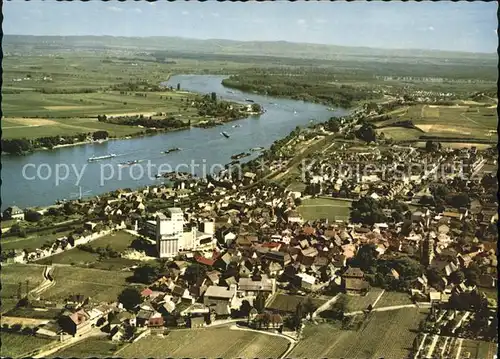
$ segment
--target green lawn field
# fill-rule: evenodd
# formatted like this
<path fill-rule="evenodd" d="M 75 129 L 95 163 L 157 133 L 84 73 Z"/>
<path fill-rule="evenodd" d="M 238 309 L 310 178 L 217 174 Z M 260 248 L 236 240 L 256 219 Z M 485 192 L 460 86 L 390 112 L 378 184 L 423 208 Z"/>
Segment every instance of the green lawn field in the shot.
<path fill-rule="evenodd" d="M 331 221 L 340 220 L 344 220 L 349 219 L 350 207 L 351 202 L 334 199 L 322 198 L 317 198 L 313 199 L 309 199 L 303 200 L 301 204 L 298 208 L 298 211 L 305 220 L 313 220 L 322 218 L 326 218 Z"/>

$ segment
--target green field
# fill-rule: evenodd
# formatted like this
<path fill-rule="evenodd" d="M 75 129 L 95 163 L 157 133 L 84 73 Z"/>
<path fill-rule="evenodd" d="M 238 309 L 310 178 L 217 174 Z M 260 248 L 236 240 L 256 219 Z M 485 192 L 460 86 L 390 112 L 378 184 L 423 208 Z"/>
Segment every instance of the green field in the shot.
<path fill-rule="evenodd" d="M 287 340 L 274 336 L 253 332 L 238 330 L 231 330 L 227 328 L 218 328 L 214 329 L 188 330 L 171 331 L 166 337 L 150 336 L 140 340 L 126 347 L 115 354 L 123 358 L 148 357 L 167 357 L 184 358 L 188 357 L 197 358 L 203 357 L 208 358 L 277 358 L 286 351 L 288 344 Z"/>
<path fill-rule="evenodd" d="M 2 302 L 2 313 L 12 308 L 13 304 L 17 303 L 17 296 L 19 285 L 19 283 L 22 283 L 22 295 L 26 295 L 26 281 L 29 281 L 28 288 L 30 291 L 40 284 L 43 280 L 43 266 L 39 266 L 20 264 L 11 264 L 7 265 L 2 265 L 2 268 L 0 272 L 0 276 L 2 287 L 2 292 L 1 296 Z"/>
<path fill-rule="evenodd" d="M 65 231 L 54 234 L 50 232 L 46 233 L 38 233 L 35 235 L 24 238 L 18 237 L 8 237 L 1 240 L 2 246 L 2 251 L 13 250 L 34 250 L 40 248 L 47 242 L 51 242 L 57 239 L 68 235 L 71 231 Z"/>
<path fill-rule="evenodd" d="M 90 338 L 83 341 L 77 343 L 69 347 L 63 349 L 55 353 L 48 357 L 49 358 L 91 358 L 106 358 L 113 357 L 114 352 L 118 351 L 120 344 L 116 343 L 103 339 L 94 338 Z"/>
<path fill-rule="evenodd" d="M 114 251 L 122 252 L 128 248 L 132 242 L 136 237 L 128 232 L 122 231 L 112 233 L 90 242 L 90 244 L 93 248 L 104 247 L 110 246 Z"/>
<path fill-rule="evenodd" d="M 98 253 L 93 253 L 79 249 L 78 247 L 57 254 L 36 262 L 42 264 L 51 264 L 53 263 L 86 267 L 108 270 L 119 270 L 128 267 L 138 263 L 135 261 L 124 258 L 103 258 L 101 259 Z M 114 250 L 120 253 L 127 249 L 135 238 L 134 236 L 124 231 L 115 232 L 95 240 L 89 243 L 90 246 L 95 249 L 102 248 L 109 246 Z"/>
<path fill-rule="evenodd" d="M 280 293 L 281 294 L 276 294 L 272 301 L 266 307 L 267 310 L 281 312 L 294 313 L 299 303 L 304 303 L 308 298 L 304 296 L 284 294 Z M 315 307 L 317 308 L 324 304 L 327 301 L 317 298 L 310 298 Z"/>
<path fill-rule="evenodd" d="M 19 357 L 23 357 L 30 352 L 52 342 L 52 340 L 48 339 L 41 338 L 33 336 L 28 336 L 20 334 L 10 333 L 2 331 L 0 332 L 1 346 L 0 352 L 2 357 L 10 357 L 14 358 Z"/>
<path fill-rule="evenodd" d="M 382 289 L 378 288 L 372 287 L 366 295 L 362 296 L 353 296 L 341 294 L 346 300 L 346 312 L 350 312 L 361 311 L 366 310 L 369 305 L 374 303 L 379 296 L 382 292 Z"/>
<path fill-rule="evenodd" d="M 416 308 L 382 312 L 374 312 L 368 315 L 359 330 L 342 330 L 338 324 L 330 324 L 310 325 L 306 326 L 303 332 L 303 338 L 291 353 L 289 357 L 300 358 L 361 358 L 366 359 L 371 358 L 375 359 L 382 358 L 407 358 L 412 347 L 413 341 L 417 334 L 416 330 L 420 321 L 426 316 Z"/>
<path fill-rule="evenodd" d="M 465 340 L 462 342 L 461 353 L 461 357 L 463 358 L 467 357 L 471 359 L 493 359 L 496 354 L 497 354 L 498 350 L 498 344 L 489 342 L 472 340 Z"/>
<path fill-rule="evenodd" d="M 376 123 L 376 127 L 389 126 L 396 121 L 410 120 L 420 130 L 401 127 L 385 127 L 377 129 L 378 134 L 383 132 L 386 137 L 389 137 L 396 141 L 416 139 L 423 135 L 445 137 L 478 139 L 495 141 L 497 124 L 496 107 L 484 105 L 480 106 L 469 104 L 463 104 L 452 106 L 416 105 L 407 108 L 389 120 L 382 121 Z"/>
<path fill-rule="evenodd" d="M 90 299 L 97 302 L 111 302 L 116 301 L 118 295 L 127 285 L 126 278 L 132 275 L 130 272 L 113 271 L 67 266 L 58 266 L 54 268 L 53 276 L 55 280 L 55 284 L 42 294 L 43 299 L 59 301 L 73 294 L 83 294 L 92 298 Z"/>
<path fill-rule="evenodd" d="M 396 292 L 385 291 L 384 293 L 377 303 L 376 302 L 375 308 L 390 307 L 388 306 L 406 305 L 413 304 L 409 294 L 408 293 Z"/>
<path fill-rule="evenodd" d="M 298 208 L 298 211 L 305 220 L 313 220 L 322 218 L 326 218 L 331 221 L 338 220 L 345 220 L 349 218 L 351 201 L 340 200 L 324 198 L 316 198 L 314 199 L 309 199 L 303 200 L 301 204 Z"/>

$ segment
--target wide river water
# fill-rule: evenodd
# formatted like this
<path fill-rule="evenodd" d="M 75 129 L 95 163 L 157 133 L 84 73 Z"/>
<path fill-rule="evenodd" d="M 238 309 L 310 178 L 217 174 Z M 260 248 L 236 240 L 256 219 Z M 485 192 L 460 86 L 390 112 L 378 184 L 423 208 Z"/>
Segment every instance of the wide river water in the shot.
<path fill-rule="evenodd" d="M 51 205 L 58 199 L 77 199 L 80 193 L 84 196 L 93 196 L 121 188 L 134 188 L 162 182 L 153 177 L 160 171 L 174 170 L 191 172 L 192 167 L 197 175 L 203 175 L 231 161 L 231 155 L 242 152 L 247 152 L 254 147 L 269 147 L 274 141 L 287 135 L 297 126 L 309 125 L 311 118 L 315 121 L 324 121 L 333 116 L 345 116 L 349 111 L 341 109 L 331 111 L 322 105 L 299 101 L 263 96 L 226 88 L 220 83 L 225 76 L 201 75 L 179 75 L 171 77 L 166 83 L 175 87 L 179 82 L 183 90 L 204 94 L 214 92 L 221 98 L 242 103 L 249 99 L 263 106 L 267 110 L 264 114 L 228 123 L 208 129 L 194 128 L 187 130 L 125 140 L 115 140 L 102 143 L 76 146 L 36 152 L 26 156 L 2 156 L 1 183 L 2 210 L 14 204 L 22 208 L 26 207 Z M 87 159 L 93 156 L 105 155 L 111 153 L 117 154 L 115 158 L 89 163 Z M 119 163 L 131 160 L 145 160 L 139 164 L 129 167 L 120 167 Z M 165 155 L 160 152 L 173 147 L 178 147 L 183 150 Z M 229 139 L 220 135 L 223 131 L 230 135 Z M 243 158 L 248 160 L 259 154 L 254 152 L 252 157 Z M 59 177 L 55 174 L 59 167 Z"/>

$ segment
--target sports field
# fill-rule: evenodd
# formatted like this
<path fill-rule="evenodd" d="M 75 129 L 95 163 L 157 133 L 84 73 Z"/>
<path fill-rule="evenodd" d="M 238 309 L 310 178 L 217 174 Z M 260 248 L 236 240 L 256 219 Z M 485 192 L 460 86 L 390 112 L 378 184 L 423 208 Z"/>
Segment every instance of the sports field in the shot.
<path fill-rule="evenodd" d="M 351 202 L 341 200 L 325 198 L 316 198 L 314 199 L 309 199 L 303 200 L 301 204 L 298 208 L 298 211 L 305 220 L 313 220 L 322 218 L 326 218 L 331 221 L 340 220 L 346 220 L 349 218 Z"/>

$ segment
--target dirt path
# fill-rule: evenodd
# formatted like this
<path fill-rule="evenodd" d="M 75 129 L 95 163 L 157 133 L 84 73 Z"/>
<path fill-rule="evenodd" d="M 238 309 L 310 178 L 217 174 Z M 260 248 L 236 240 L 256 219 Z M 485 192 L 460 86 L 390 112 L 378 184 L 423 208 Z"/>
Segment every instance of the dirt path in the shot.
<path fill-rule="evenodd" d="M 375 308 L 376 305 L 381 298 L 384 293 L 385 293 L 385 289 L 384 289 L 373 303 L 372 306 L 372 308 Z"/>
<path fill-rule="evenodd" d="M 337 301 L 341 294 L 340 293 L 338 294 L 316 309 L 316 310 L 312 315 L 312 319 L 315 319 L 319 313 L 320 313 L 328 309 L 333 304 Z"/>

